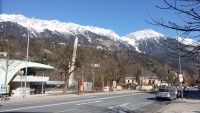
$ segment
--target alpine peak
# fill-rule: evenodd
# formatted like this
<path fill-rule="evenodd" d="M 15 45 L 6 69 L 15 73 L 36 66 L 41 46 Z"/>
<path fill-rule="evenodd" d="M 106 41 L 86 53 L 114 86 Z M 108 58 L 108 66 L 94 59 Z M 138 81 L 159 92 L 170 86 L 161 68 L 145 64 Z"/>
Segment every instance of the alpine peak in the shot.
<path fill-rule="evenodd" d="M 151 29 L 144 29 L 146 30 L 142 30 L 131 33 L 125 36 L 127 38 L 138 40 L 142 40 L 156 38 L 161 38 L 166 36 L 164 35 L 159 33 Z"/>

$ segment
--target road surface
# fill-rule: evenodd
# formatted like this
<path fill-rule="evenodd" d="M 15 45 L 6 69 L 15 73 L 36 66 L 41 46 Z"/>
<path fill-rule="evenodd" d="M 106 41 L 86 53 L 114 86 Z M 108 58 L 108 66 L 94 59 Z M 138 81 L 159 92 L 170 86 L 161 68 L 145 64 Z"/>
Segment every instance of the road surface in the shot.
<path fill-rule="evenodd" d="M 69 98 L 69 95 L 64 96 L 61 98 L 49 99 L 45 99 L 43 100 L 41 96 L 41 100 L 35 100 L 19 102 L 11 103 L 1 103 L 0 106 L 0 112 L 17 113 L 23 113 L 21 112 L 28 113 L 104 113 L 139 113 L 150 112 L 154 112 L 167 104 L 167 102 L 165 101 L 159 101 L 155 100 L 155 94 L 151 93 L 141 93 L 125 92 L 127 93 L 122 93 L 118 94 L 114 93 L 94 95 L 77 95 Z"/>

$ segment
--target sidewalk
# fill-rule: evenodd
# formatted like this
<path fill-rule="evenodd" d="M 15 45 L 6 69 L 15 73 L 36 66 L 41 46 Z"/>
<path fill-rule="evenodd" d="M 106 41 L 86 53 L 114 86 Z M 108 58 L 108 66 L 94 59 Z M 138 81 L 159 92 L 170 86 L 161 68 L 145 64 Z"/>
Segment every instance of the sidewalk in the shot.
<path fill-rule="evenodd" d="M 194 93 L 194 91 L 187 94 L 186 92 L 185 98 L 181 99 L 178 99 L 174 101 L 170 104 L 169 104 L 162 108 L 157 111 L 156 113 L 200 113 L 200 91 L 195 91 Z"/>
<path fill-rule="evenodd" d="M 179 99 L 166 106 L 157 111 L 156 113 L 200 113 L 200 100 L 189 99 L 185 99 L 181 100 L 183 99 Z"/>

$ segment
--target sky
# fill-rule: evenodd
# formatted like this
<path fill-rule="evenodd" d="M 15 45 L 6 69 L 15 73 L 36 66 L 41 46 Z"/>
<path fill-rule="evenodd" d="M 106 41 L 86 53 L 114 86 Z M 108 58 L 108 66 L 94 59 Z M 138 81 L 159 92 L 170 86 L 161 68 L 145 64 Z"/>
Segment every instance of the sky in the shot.
<path fill-rule="evenodd" d="M 120 36 L 124 36 L 132 32 L 147 29 L 152 29 L 165 35 L 172 37 L 176 37 L 176 31 L 167 29 L 162 27 L 151 25 L 145 21 L 151 21 L 149 16 L 162 18 L 167 20 L 171 19 L 173 21 L 178 21 L 173 11 L 157 9 L 156 5 L 161 7 L 166 6 L 163 0 L 0 0 L 0 14 L 20 14 L 25 16 L 29 18 L 33 18 L 48 20 L 57 20 L 63 22 L 70 22 L 81 25 L 86 26 L 93 26 L 112 30 Z"/>

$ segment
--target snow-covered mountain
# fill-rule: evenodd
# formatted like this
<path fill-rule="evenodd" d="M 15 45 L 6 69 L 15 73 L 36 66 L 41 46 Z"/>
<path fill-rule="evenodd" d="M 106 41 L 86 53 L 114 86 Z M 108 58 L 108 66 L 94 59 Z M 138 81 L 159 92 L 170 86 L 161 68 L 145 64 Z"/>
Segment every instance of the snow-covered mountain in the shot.
<path fill-rule="evenodd" d="M 72 23 L 61 22 L 57 20 L 44 20 L 33 18 L 28 18 L 22 15 L 18 15 L 12 14 L 14 15 L 1 14 L 0 17 L 0 32 L 3 32 L 7 34 L 12 35 L 16 37 L 27 37 L 29 30 L 29 35 L 33 38 L 47 38 L 62 42 L 73 42 L 76 36 L 79 38 L 79 44 L 90 44 L 94 45 L 99 48 L 112 50 L 115 49 L 119 50 L 126 49 L 138 51 L 138 52 L 148 54 L 153 56 L 162 55 L 166 54 L 167 51 L 170 51 L 163 45 L 166 45 L 166 40 L 170 39 L 170 38 L 153 30 L 149 29 L 134 32 L 120 38 L 116 33 L 109 29 L 107 29 L 91 26 L 82 26 L 78 24 Z M 191 44 L 194 46 L 200 45 L 200 44 L 191 39 L 187 39 L 179 38 L 179 40 L 182 44 L 186 45 Z M 188 46 L 188 49 L 192 50 L 192 47 Z"/>
<path fill-rule="evenodd" d="M 89 31 L 97 34 L 100 35 L 108 37 L 114 40 L 117 40 L 119 37 L 116 33 L 111 30 L 107 29 L 90 26 L 82 26 L 78 24 L 70 23 L 61 22 L 57 20 L 53 20 L 47 21 L 49 20 L 44 20 L 33 18 L 28 18 L 22 15 L 17 15 L 13 14 L 13 15 L 2 14 L 1 16 L 0 14 L 0 22 L 6 22 L 8 21 L 17 23 L 22 26 L 27 28 L 33 32 L 30 33 L 32 33 L 37 37 L 36 33 L 35 35 L 34 32 L 39 32 L 39 33 L 43 32 L 47 29 L 54 32 L 57 32 L 65 34 L 74 35 L 78 33 L 84 33 L 85 31 Z M 2 25 L 1 27 L 3 27 Z"/>
<path fill-rule="evenodd" d="M 184 38 L 178 37 L 178 41 L 183 44 L 186 45 L 199 46 L 200 44 L 200 43 L 192 39 L 188 38 Z"/>
<path fill-rule="evenodd" d="M 33 18 L 28 18 L 22 15 L 12 15 L 2 14 L 0 17 L 0 31 L 8 35 L 11 35 L 17 38 L 23 37 L 27 37 L 28 32 L 31 38 L 47 38 L 55 41 L 73 43 L 75 38 L 78 37 L 78 41 L 79 45 L 86 45 L 93 46 L 97 48 L 109 50 L 124 50 L 135 51 L 149 55 L 155 58 L 164 59 L 162 60 L 170 63 L 176 67 L 177 63 L 178 65 L 176 57 L 169 57 L 168 55 L 172 53 L 177 53 L 177 45 L 172 44 L 177 44 L 177 40 L 175 38 L 171 38 L 163 34 L 157 32 L 153 30 L 149 29 L 133 32 L 123 37 L 119 37 L 116 33 L 111 30 L 92 26 L 82 26 L 78 24 L 72 23 L 61 22 L 57 20 L 44 20 Z M 186 49 L 183 51 L 192 51 L 195 47 L 200 45 L 200 43 L 191 39 L 179 38 L 178 39 L 180 43 L 180 47 Z M 189 68 L 192 66 L 188 67 L 186 63 L 186 67 Z M 174 47 L 176 49 L 170 49 Z M 184 67 L 184 62 L 183 65 Z"/>
<path fill-rule="evenodd" d="M 154 39 L 156 40 L 162 38 L 166 36 L 164 35 L 159 33 L 151 29 L 147 29 L 145 30 L 137 31 L 129 34 L 124 37 L 127 38 L 138 40 L 141 40 Z"/>
<path fill-rule="evenodd" d="M 130 47 L 134 47 L 135 50 L 141 53 L 152 54 L 159 53 L 160 55 L 160 52 L 167 52 L 163 50 L 167 50 L 166 46 L 168 46 L 173 43 L 175 44 L 177 40 L 176 38 L 171 38 L 163 34 L 157 32 L 151 29 L 147 29 L 145 30 L 137 31 L 129 34 L 121 38 L 120 37 L 121 42 L 125 44 L 126 46 Z M 184 38 L 178 37 L 178 41 L 182 44 L 182 47 L 186 46 L 185 49 L 190 50 L 191 50 L 195 47 L 200 45 L 200 43 L 194 40 L 188 38 Z M 171 46 L 173 46 L 172 44 Z"/>
<path fill-rule="evenodd" d="M 129 34 L 121 38 L 120 40 L 129 47 L 133 47 L 132 46 L 136 49 L 135 50 L 141 53 L 145 53 L 150 54 L 155 53 L 155 50 L 160 49 L 158 50 L 162 49 L 159 47 L 164 45 L 163 44 L 164 40 L 166 40 L 167 36 L 164 35 L 154 31 L 151 29 L 147 29 L 145 30 L 137 31 Z"/>
<path fill-rule="evenodd" d="M 109 29 L 107 29 L 91 26 L 82 26 L 78 24 L 61 22 L 57 20 L 44 20 L 33 18 L 28 18 L 22 15 L 17 15 L 13 14 L 13 15 L 2 14 L 1 16 L 0 14 L 0 32 L 3 32 L 9 35 L 12 35 L 16 37 L 27 37 L 29 30 L 29 34 L 31 38 L 47 38 L 58 41 L 63 42 L 74 42 L 76 35 L 79 39 L 79 44 L 90 44 L 95 45 L 100 48 L 112 50 L 115 49 L 120 50 L 118 49 L 127 48 L 122 44 L 121 44 L 119 40 L 119 36 L 116 33 Z"/>

